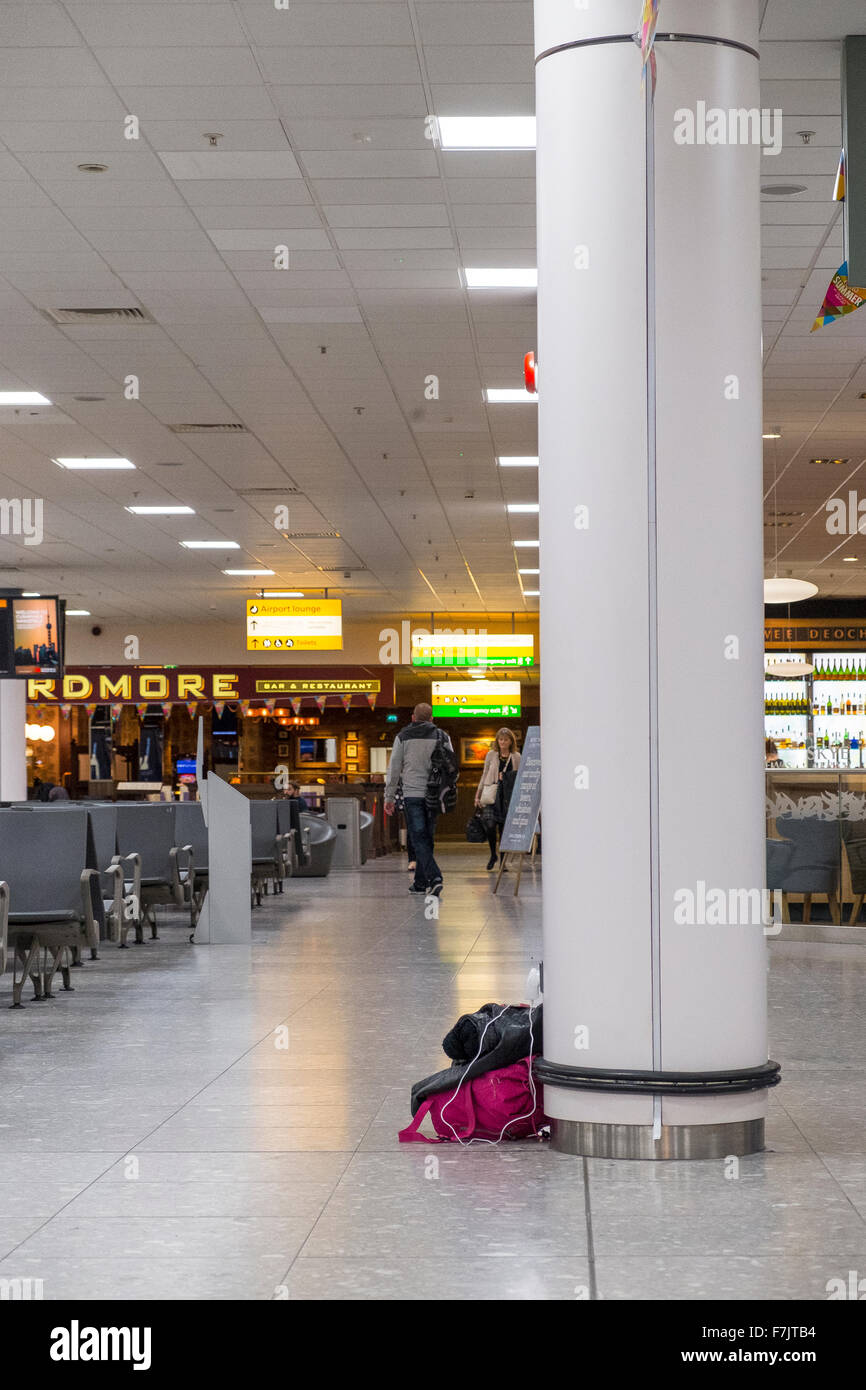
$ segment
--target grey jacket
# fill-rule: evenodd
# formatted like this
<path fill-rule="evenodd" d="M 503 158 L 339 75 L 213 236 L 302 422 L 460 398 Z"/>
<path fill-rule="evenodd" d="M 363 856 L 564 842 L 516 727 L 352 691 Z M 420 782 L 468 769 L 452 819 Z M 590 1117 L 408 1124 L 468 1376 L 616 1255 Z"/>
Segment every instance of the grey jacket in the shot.
<path fill-rule="evenodd" d="M 425 797 L 429 779 L 431 755 L 438 741 L 443 741 L 450 749 L 451 741 L 447 734 L 431 722 L 422 723 L 412 723 L 402 730 L 396 737 L 389 764 L 384 795 L 385 801 L 395 801 L 398 784 L 402 781 L 403 797 Z"/>

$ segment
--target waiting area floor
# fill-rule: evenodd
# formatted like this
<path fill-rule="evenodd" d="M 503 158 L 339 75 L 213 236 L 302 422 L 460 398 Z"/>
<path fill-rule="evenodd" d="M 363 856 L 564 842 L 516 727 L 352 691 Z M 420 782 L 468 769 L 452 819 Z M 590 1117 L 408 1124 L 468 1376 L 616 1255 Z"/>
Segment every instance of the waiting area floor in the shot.
<path fill-rule="evenodd" d="M 741 1160 L 737 1181 L 716 1161 L 663 1164 L 576 1160 L 535 1142 L 489 1147 L 398 1145 L 396 1131 L 408 1122 L 410 1084 L 445 1064 L 440 1040 L 458 1016 L 489 1000 L 522 1001 L 528 967 L 540 954 L 540 884 L 525 874 L 516 900 L 509 875 L 494 898 L 481 846 L 443 852 L 446 887 L 438 922 L 425 919 L 424 900 L 410 898 L 401 862 L 390 858 L 323 880 L 296 879 L 255 913 L 252 947 L 193 947 L 179 916 L 163 918 L 160 939 L 122 952 L 106 943 L 100 959 L 73 973 L 76 992 L 11 1012 L 11 978 L 0 980 L 0 1279 L 42 1279 L 44 1299 L 660 1299 L 826 1299 L 828 1280 L 866 1274 L 866 1031 L 863 1024 L 866 948 L 859 944 L 771 941 L 770 1006 L 771 1055 L 783 1063 L 783 1085 L 771 1096 L 767 1153 Z"/>

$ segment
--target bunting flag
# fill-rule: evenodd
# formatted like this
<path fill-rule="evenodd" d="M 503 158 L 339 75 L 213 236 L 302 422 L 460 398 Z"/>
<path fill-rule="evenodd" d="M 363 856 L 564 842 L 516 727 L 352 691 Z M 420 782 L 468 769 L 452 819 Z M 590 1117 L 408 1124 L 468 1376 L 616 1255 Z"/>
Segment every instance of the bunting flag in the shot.
<path fill-rule="evenodd" d="M 96 703 L 88 703 L 84 706 L 86 712 L 88 716 L 92 718 L 95 712 L 97 707 Z"/>
<path fill-rule="evenodd" d="M 221 718 L 225 707 L 226 702 L 221 700 L 217 701 L 214 701 L 213 708 L 216 714 L 217 718 Z"/>
<path fill-rule="evenodd" d="M 644 0 L 640 25 L 638 33 L 643 63 L 642 74 L 642 90 L 644 90 L 646 82 L 647 67 L 649 67 L 652 81 L 652 95 L 655 95 L 657 76 L 656 57 L 654 47 L 659 11 L 660 0 Z"/>
<path fill-rule="evenodd" d="M 122 703 L 113 703 L 110 708 L 111 712 L 111 716 L 113 720 L 119 719 L 122 711 Z"/>
<path fill-rule="evenodd" d="M 290 697 L 289 702 L 293 715 L 297 717 L 302 706 L 302 698 Z"/>
<path fill-rule="evenodd" d="M 164 718 L 169 719 L 172 713 L 173 707 L 172 702 L 167 701 L 162 703 L 161 707 Z"/>
<path fill-rule="evenodd" d="M 866 288 L 849 286 L 847 271 L 847 261 L 845 261 L 834 276 L 828 288 L 819 314 L 812 327 L 813 332 L 841 317 L 857 310 L 866 302 Z"/>
<path fill-rule="evenodd" d="M 239 702 L 240 710 L 243 717 L 248 715 L 250 707 L 250 701 L 247 699 L 241 699 Z"/>
<path fill-rule="evenodd" d="M 842 150 L 839 161 L 834 189 L 833 197 L 835 201 L 845 201 L 846 177 L 846 171 L 845 152 Z"/>
<path fill-rule="evenodd" d="M 195 700 L 189 700 L 185 702 L 188 714 L 190 718 L 195 718 L 198 702 Z"/>
<path fill-rule="evenodd" d="M 276 707 L 276 700 L 272 698 L 265 700 L 265 706 L 270 714 L 272 714 Z"/>
<path fill-rule="evenodd" d="M 60 705 L 61 712 L 64 716 L 68 718 L 70 714 L 72 709 L 72 704 L 65 703 Z"/>
<path fill-rule="evenodd" d="M 324 710 L 327 697 L 322 695 L 315 697 L 315 702 L 321 715 Z"/>
<path fill-rule="evenodd" d="M 366 697 L 370 708 L 375 710 L 377 697 L 376 693 L 367 693 Z"/>
<path fill-rule="evenodd" d="M 342 700 L 344 711 L 348 713 L 352 704 L 352 694 L 347 694 L 342 696 Z"/>

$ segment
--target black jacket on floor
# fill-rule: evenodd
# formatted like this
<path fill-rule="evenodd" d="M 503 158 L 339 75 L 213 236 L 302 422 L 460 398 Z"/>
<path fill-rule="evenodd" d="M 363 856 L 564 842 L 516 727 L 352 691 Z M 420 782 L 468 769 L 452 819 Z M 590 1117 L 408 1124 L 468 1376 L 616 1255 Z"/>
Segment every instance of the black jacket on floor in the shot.
<path fill-rule="evenodd" d="M 411 1090 L 411 1114 L 415 1114 L 422 1103 L 431 1095 L 457 1087 L 462 1079 L 468 1079 L 511 1064 L 532 1054 L 540 1054 L 543 1050 L 542 1023 L 542 1006 L 505 1006 L 489 1002 L 472 1014 L 463 1015 L 443 1040 L 443 1049 L 455 1064 L 416 1083 Z"/>

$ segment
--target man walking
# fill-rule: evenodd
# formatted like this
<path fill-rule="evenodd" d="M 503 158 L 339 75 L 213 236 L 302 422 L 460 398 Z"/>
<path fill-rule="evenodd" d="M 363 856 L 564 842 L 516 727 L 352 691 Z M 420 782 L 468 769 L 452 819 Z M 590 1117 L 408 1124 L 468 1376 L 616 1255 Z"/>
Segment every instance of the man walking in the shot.
<path fill-rule="evenodd" d="M 389 816 L 394 812 L 397 787 L 402 779 L 405 817 L 409 837 L 415 850 L 416 864 L 414 882 L 409 893 L 442 895 L 442 875 L 434 856 L 434 835 L 439 808 L 428 800 L 428 787 L 431 775 L 431 762 L 435 748 L 444 746 L 453 754 L 450 737 L 432 723 L 432 706 L 422 703 L 415 706 L 411 723 L 397 734 L 390 759 L 384 795 L 384 812 Z"/>

